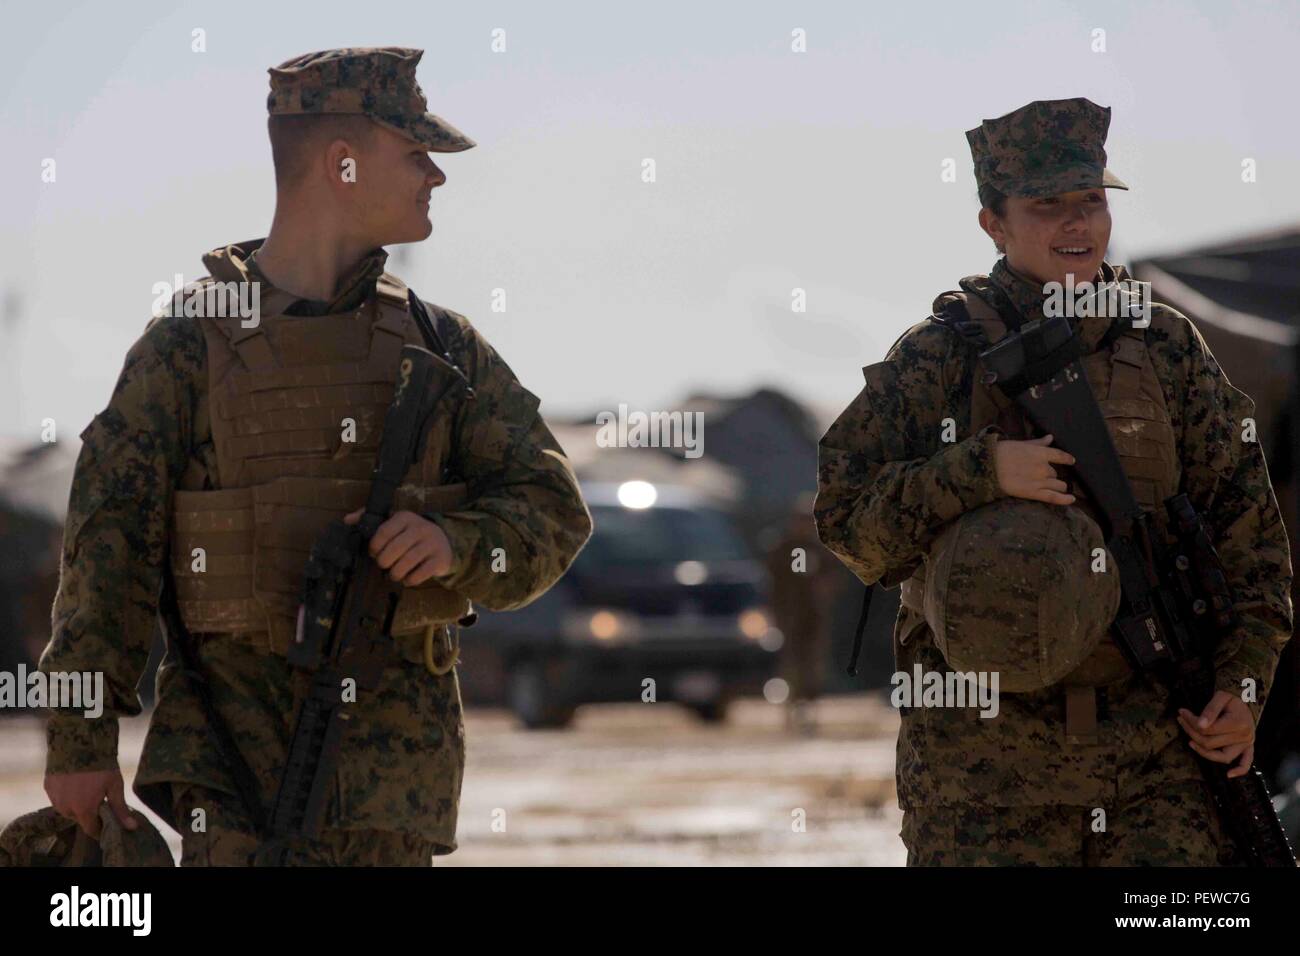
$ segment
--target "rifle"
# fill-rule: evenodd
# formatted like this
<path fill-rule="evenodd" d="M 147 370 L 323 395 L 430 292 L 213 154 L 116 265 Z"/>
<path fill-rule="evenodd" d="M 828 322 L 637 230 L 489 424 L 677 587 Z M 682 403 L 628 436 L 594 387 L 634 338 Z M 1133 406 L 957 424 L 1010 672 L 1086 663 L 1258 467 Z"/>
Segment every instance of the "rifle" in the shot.
<path fill-rule="evenodd" d="M 354 679 L 358 691 L 375 690 L 386 666 L 397 659 L 390 630 L 402 589 L 369 555 L 369 541 L 393 510 L 396 490 L 410 467 L 422 460 L 434 412 L 454 385 L 469 386 L 459 369 L 425 349 L 407 344 L 402 349 L 394 398 L 386 414 L 369 495 L 359 523 L 350 526 L 339 519 L 331 523 L 313 545 L 307 564 L 297 635 L 288 652 L 289 663 L 308 677 L 310 685 L 298 712 L 286 762 L 254 862 L 258 865 L 282 865 L 291 841 L 319 836 L 345 730 L 351 716 L 342 699 L 343 680 Z"/>
<path fill-rule="evenodd" d="M 1239 621 L 1226 574 L 1203 521 L 1185 493 L 1172 496 L 1164 503 L 1177 539 L 1169 546 L 1137 501 L 1079 359 L 1081 344 L 1064 316 L 1008 324 L 1009 334 L 980 352 L 980 358 L 1004 392 L 1018 403 L 1038 427 L 1055 436 L 1055 444 L 1076 457 L 1075 472 L 1104 515 L 1107 545 L 1120 573 L 1122 600 L 1114 626 L 1119 645 L 1135 668 L 1167 686 L 1175 703 L 1199 714 L 1215 693 L 1214 649 Z M 1295 867 L 1296 859 L 1273 806 L 1262 774 L 1253 764 L 1245 775 L 1228 779 L 1225 766 L 1196 755 L 1224 826 L 1252 866 Z"/>

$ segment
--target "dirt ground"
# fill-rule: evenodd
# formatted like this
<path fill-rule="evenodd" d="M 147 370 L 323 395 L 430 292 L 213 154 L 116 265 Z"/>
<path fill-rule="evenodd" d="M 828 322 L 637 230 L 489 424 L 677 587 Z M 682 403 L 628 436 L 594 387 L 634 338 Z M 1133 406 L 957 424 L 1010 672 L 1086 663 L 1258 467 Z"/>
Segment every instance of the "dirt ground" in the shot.
<path fill-rule="evenodd" d="M 468 759 L 458 832 L 459 851 L 436 862 L 441 865 L 902 865 L 906 854 L 897 836 L 901 817 L 895 801 L 893 772 L 897 714 L 880 695 L 828 698 L 817 705 L 818 732 L 806 737 L 786 732 L 782 708 L 753 699 L 736 703 L 725 726 L 704 725 L 683 709 L 668 703 L 600 705 L 581 709 L 571 729 L 527 733 L 503 710 L 470 710 L 467 716 Z M 42 789 L 43 735 L 39 719 L 17 718 L 0 721 L 0 823 L 46 803 Z M 144 718 L 124 722 L 121 747 L 129 785 L 146 726 Z M 179 836 L 160 824 L 178 854 Z"/>

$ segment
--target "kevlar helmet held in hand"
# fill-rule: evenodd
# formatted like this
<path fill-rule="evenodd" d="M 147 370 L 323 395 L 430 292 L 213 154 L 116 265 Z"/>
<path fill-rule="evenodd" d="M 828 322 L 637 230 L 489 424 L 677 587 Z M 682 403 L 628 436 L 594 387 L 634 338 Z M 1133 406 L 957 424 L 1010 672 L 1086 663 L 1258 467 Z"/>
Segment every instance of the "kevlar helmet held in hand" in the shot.
<path fill-rule="evenodd" d="M 101 834 L 97 841 L 83 832 L 75 821 L 59 815 L 52 806 L 24 815 L 10 822 L 0 833 L 0 866 L 99 867 L 174 866 L 174 860 L 164 838 L 142 813 L 131 810 L 138 827 L 134 832 L 122 827 L 109 807 L 105 804 L 100 807 Z"/>
<path fill-rule="evenodd" d="M 1094 549 L 1105 548 L 1100 527 L 1081 509 L 1008 496 L 962 514 L 945 528 L 929 550 L 923 609 L 940 651 L 953 670 L 998 672 L 1001 691 L 1024 692 L 1042 689 L 1065 679 L 1098 651 L 1118 610 L 1121 593 L 1119 573 L 1107 551 L 1103 571 L 1094 571 Z"/>

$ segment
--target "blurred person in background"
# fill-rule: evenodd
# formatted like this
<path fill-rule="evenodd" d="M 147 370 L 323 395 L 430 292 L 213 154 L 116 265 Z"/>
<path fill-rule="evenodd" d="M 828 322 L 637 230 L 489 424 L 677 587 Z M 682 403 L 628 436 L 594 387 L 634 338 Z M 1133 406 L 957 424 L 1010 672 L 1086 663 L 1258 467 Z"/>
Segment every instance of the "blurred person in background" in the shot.
<path fill-rule="evenodd" d="M 815 702 L 822 694 L 830 649 L 830 628 L 839 574 L 832 555 L 819 540 L 812 512 L 815 496 L 810 492 L 799 497 L 779 533 L 780 537 L 767 553 L 766 564 L 771 582 L 771 606 L 775 623 L 783 636 L 780 671 L 789 688 L 786 715 L 787 728 L 808 736 L 816 731 Z"/>

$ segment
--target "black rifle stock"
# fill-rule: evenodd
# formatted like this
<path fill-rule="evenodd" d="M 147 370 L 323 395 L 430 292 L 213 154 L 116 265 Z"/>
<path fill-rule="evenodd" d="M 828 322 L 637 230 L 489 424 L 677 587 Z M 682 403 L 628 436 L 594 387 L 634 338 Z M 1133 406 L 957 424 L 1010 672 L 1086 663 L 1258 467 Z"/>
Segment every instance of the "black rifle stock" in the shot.
<path fill-rule="evenodd" d="M 343 681 L 351 677 L 359 693 L 378 686 L 384 667 L 397 659 L 390 630 L 402 589 L 369 555 L 369 542 L 378 528 L 392 514 L 396 491 L 410 467 L 421 460 L 434 413 L 452 387 L 469 385 L 457 368 L 422 347 L 407 345 L 402 350 L 393 402 L 387 412 L 368 498 L 359 522 L 353 526 L 336 519 L 314 543 L 307 565 L 298 633 L 288 655 L 290 665 L 309 676 L 310 687 L 298 713 L 288 756 L 256 858 L 257 865 L 282 864 L 291 839 L 319 836 L 340 754 L 340 746 L 350 715 L 343 699 Z"/>
<path fill-rule="evenodd" d="M 1167 685 L 1177 705 L 1199 714 L 1215 694 L 1214 649 L 1237 622 L 1226 575 L 1205 526 L 1185 493 L 1171 496 L 1165 503 L 1177 541 L 1172 551 L 1135 497 L 1080 360 L 1080 345 L 1064 316 L 1032 320 L 980 353 L 986 368 L 1040 429 L 1054 436 L 1054 445 L 1075 456 L 1074 471 L 1105 517 L 1107 544 L 1121 577 L 1123 601 L 1114 625 L 1120 645 L 1136 668 Z M 1252 866 L 1296 866 L 1296 859 L 1271 802 L 1263 776 L 1253 765 L 1243 777 L 1227 778 L 1227 766 L 1196 757 L 1211 789 L 1223 824 Z"/>

